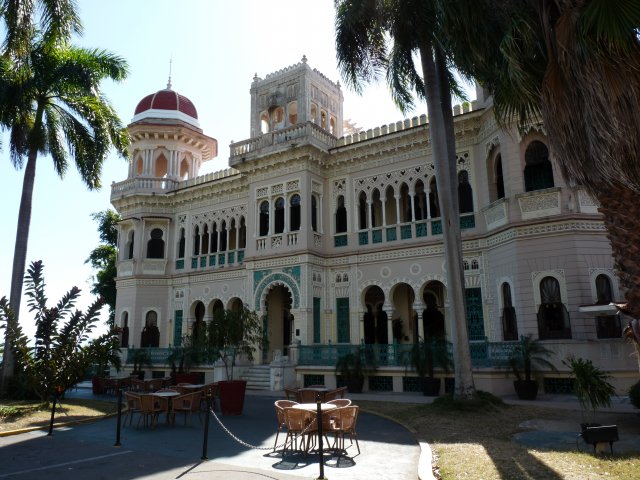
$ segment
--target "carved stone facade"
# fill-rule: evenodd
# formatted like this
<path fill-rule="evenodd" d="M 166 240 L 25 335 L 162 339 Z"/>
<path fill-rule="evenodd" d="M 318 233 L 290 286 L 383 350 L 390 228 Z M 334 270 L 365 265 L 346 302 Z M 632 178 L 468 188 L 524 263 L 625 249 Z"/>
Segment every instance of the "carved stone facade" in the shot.
<path fill-rule="evenodd" d="M 338 86 L 307 65 L 306 61 L 252 82 L 251 138 L 231 145 L 228 171 L 198 177 L 199 164 L 213 154 L 215 141 L 175 115 L 157 121 L 136 113 L 129 178 L 112 186 L 112 202 L 121 215 L 116 320 L 128 319 L 130 345 L 137 346 L 150 310 L 156 311 L 161 348 L 179 344 L 197 320 L 211 320 L 215 308 L 232 308 L 240 302 L 259 312 L 270 341 L 269 349 L 256 356 L 256 363 L 289 362 L 302 384 L 305 372 L 325 375 L 327 385 L 335 381 L 332 364 L 309 363 L 306 353 L 341 344 L 371 343 L 382 352 L 386 345 L 408 345 L 429 335 L 434 310 L 444 316 L 444 335 L 451 333 L 439 203 L 428 136 L 428 119 L 423 116 L 342 137 L 342 95 Z M 622 299 L 614 275 L 610 247 L 597 206 L 583 190 L 564 184 L 554 158 L 546 153 L 543 125 L 534 125 L 526 135 L 498 130 L 490 105 L 475 103 L 455 115 L 459 201 L 467 208 L 460 213 L 470 337 L 478 345 L 500 345 L 514 336 L 553 331 L 539 308 L 556 300 L 566 309 L 570 338 L 558 337 L 550 346 L 560 352 L 582 349 L 601 367 L 626 373 L 635 367 L 622 356 L 610 354 L 622 348 L 618 338 L 598 338 L 595 315 L 580 312 L 580 306 L 595 303 L 599 295 L 595 282 L 610 279 L 612 300 Z M 393 389 L 402 389 L 403 366 L 388 364 L 379 375 L 393 377 Z M 502 393 L 504 374 L 498 373 L 485 388 Z M 594 340 L 604 347 L 594 350 L 583 346 Z M 507 325 L 505 309 L 509 309 L 513 324 Z"/>

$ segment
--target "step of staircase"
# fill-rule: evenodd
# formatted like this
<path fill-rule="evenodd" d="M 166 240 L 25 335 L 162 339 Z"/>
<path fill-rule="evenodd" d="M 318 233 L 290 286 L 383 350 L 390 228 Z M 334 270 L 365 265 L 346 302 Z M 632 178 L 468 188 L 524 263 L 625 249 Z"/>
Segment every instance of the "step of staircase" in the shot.
<path fill-rule="evenodd" d="M 247 389 L 252 390 L 270 390 L 270 367 L 266 365 L 251 366 L 240 378 L 247 381 Z"/>

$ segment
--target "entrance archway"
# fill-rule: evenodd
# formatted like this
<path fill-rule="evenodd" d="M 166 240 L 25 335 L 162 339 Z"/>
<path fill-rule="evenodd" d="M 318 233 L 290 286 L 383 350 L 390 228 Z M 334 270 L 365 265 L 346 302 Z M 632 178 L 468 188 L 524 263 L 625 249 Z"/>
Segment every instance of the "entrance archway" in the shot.
<path fill-rule="evenodd" d="M 393 329 L 393 341 L 399 343 L 406 341 L 418 342 L 418 330 L 415 312 L 413 309 L 413 305 L 415 298 L 415 294 L 413 288 L 409 285 L 405 283 L 400 283 L 393 287 L 391 297 L 394 308 Z"/>
<path fill-rule="evenodd" d="M 285 285 L 274 285 L 269 290 L 265 298 L 264 310 L 266 313 L 264 320 L 264 327 L 268 342 L 268 350 L 263 352 L 263 362 L 270 362 L 277 350 L 284 355 L 288 355 L 288 349 L 293 337 L 293 316 L 291 312 L 293 304 L 291 291 Z"/>
<path fill-rule="evenodd" d="M 445 318 L 443 313 L 444 305 L 445 287 L 440 281 L 431 281 L 423 288 L 423 301 L 426 308 L 422 313 L 423 330 L 425 339 L 442 337 L 446 337 Z"/>
<path fill-rule="evenodd" d="M 372 286 L 365 291 L 364 300 L 366 310 L 364 314 L 363 328 L 364 344 L 388 344 L 387 316 L 383 309 L 385 297 L 384 293 L 380 287 L 376 286 Z"/>

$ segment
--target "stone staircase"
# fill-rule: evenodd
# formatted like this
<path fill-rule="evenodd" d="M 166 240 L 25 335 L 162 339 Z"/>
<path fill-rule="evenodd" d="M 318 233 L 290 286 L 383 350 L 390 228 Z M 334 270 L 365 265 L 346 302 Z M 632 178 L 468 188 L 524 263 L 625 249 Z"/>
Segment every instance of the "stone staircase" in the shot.
<path fill-rule="evenodd" d="M 270 365 L 256 365 L 249 368 L 240 378 L 247 381 L 247 389 L 252 390 L 270 390 Z"/>

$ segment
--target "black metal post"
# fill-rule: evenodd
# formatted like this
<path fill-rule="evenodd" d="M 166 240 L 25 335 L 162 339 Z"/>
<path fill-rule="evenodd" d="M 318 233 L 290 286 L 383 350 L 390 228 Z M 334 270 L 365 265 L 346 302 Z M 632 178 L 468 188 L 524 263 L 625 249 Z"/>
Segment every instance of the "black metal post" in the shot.
<path fill-rule="evenodd" d="M 210 392 L 207 392 L 207 408 L 205 420 L 204 436 L 203 441 L 203 448 L 201 460 L 208 460 L 207 452 L 208 446 L 208 437 L 209 423 L 211 406 L 211 402 L 212 396 Z"/>
<path fill-rule="evenodd" d="M 318 480 L 327 480 L 324 474 L 324 461 L 323 438 L 322 409 L 321 407 L 322 403 L 321 394 L 319 392 L 316 394 L 317 414 L 316 419 L 318 430 L 319 460 L 319 466 L 320 470 Z"/>
<path fill-rule="evenodd" d="M 49 429 L 47 436 L 52 436 L 53 430 L 54 420 L 56 408 L 56 404 L 58 396 L 58 389 L 56 388 L 54 393 L 53 400 L 53 404 L 51 414 Z"/>
<path fill-rule="evenodd" d="M 120 437 L 121 439 L 121 427 L 122 405 L 122 390 L 118 385 L 118 401 L 117 420 L 116 441 L 114 445 L 116 447 L 121 447 Z"/>

